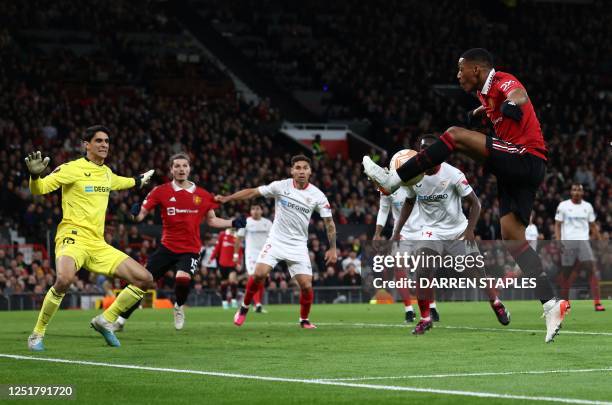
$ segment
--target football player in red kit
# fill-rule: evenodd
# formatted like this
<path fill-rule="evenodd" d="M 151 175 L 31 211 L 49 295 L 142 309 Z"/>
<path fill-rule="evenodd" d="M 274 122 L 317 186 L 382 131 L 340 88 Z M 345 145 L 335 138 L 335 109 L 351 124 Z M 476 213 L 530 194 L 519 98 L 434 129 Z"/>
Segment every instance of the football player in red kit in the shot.
<path fill-rule="evenodd" d="M 224 231 L 219 233 L 218 239 L 211 256 L 210 260 L 217 259 L 218 264 L 221 277 L 221 294 L 223 309 L 228 309 L 230 305 L 234 308 L 237 308 L 237 284 L 236 271 L 239 270 L 239 265 L 242 255 L 241 248 L 237 252 L 235 248 L 237 236 L 236 232 L 233 228 L 229 228 Z M 228 297 L 228 287 L 231 294 Z"/>
<path fill-rule="evenodd" d="M 480 119 L 486 115 L 493 125 L 496 137 L 489 137 L 480 132 L 458 127 L 449 127 L 438 141 L 420 152 L 394 172 L 380 167 L 367 156 L 363 158 L 364 172 L 385 193 L 393 193 L 401 184 L 442 163 L 453 153 L 460 152 L 482 164 L 496 176 L 500 203 L 500 219 L 502 238 L 513 243 L 508 243 L 509 251 L 526 276 L 536 278 L 536 295 L 543 305 L 547 331 L 545 342 L 551 342 L 560 330 L 569 302 L 555 298 L 552 286 L 544 271 L 539 257 L 526 241 L 525 233 L 536 192 L 544 178 L 547 159 L 547 151 L 540 126 L 531 102 L 524 87 L 514 75 L 494 70 L 491 53 L 481 48 L 474 48 L 463 53 L 459 59 L 457 78 L 461 87 L 467 92 L 475 91 L 482 106 L 468 113 L 468 122 Z"/>
<path fill-rule="evenodd" d="M 210 193 L 188 180 L 191 168 L 189 156 L 184 153 L 177 153 L 170 158 L 170 170 L 173 180 L 156 187 L 148 194 L 139 210 L 137 206 L 133 207 L 132 213 L 136 222 L 140 222 L 159 205 L 161 210 L 162 224 L 162 237 L 160 247 L 148 258 L 146 267 L 153 275 L 156 281 L 169 270 L 175 270 L 175 301 L 174 314 L 175 328 L 180 331 L 184 325 L 184 307 L 190 288 L 192 276 L 199 270 L 199 255 L 201 247 L 200 224 L 205 218 L 208 225 L 215 228 L 244 227 L 246 223 L 245 218 L 225 219 L 216 217 L 214 210 L 219 205 Z M 140 304 L 139 302 L 118 318 L 116 329 L 121 330 L 125 321 Z"/>

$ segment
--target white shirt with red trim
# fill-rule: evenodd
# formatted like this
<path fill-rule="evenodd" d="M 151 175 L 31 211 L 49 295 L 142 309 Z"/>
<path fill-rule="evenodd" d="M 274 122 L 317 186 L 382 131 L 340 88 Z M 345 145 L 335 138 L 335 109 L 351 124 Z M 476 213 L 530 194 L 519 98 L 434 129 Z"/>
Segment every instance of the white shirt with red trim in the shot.
<path fill-rule="evenodd" d="M 263 247 L 264 246 L 270 232 L 272 225 L 272 221 L 263 217 L 258 220 L 256 220 L 250 216 L 247 220 L 246 227 L 238 230 L 238 236 L 245 239 L 245 254 L 247 258 L 252 257 L 257 257 Z"/>
<path fill-rule="evenodd" d="M 426 240 L 433 237 L 444 240 L 446 238 L 452 239 L 460 234 L 466 229 L 468 222 L 462 210 L 462 198 L 474 192 L 462 171 L 446 163 L 442 163 L 438 172 L 432 175 L 425 175 L 421 181 L 413 186 L 406 187 L 407 198 L 416 198 L 415 205 L 408 220 L 414 228 L 421 233 L 420 239 Z"/>
<path fill-rule="evenodd" d="M 589 202 L 583 200 L 578 204 L 573 203 L 570 199 L 560 203 L 556 211 L 555 220 L 561 222 L 561 240 L 589 240 L 590 223 L 595 221 L 596 218 L 594 210 L 592 206 Z"/>
<path fill-rule="evenodd" d="M 304 189 L 298 189 L 292 178 L 276 181 L 258 188 L 261 195 L 268 198 L 275 197 L 275 216 L 268 240 L 280 244 L 304 247 L 308 239 L 308 226 L 313 212 L 317 211 L 321 217 L 332 217 L 332 212 L 328 200 L 322 191 L 312 184 L 308 184 Z"/>

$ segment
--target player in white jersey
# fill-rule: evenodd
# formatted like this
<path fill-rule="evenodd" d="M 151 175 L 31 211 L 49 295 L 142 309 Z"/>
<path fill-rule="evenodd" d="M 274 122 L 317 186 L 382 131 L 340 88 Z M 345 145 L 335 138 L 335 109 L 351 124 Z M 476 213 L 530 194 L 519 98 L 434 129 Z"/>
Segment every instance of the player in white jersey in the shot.
<path fill-rule="evenodd" d="M 234 323 L 240 327 L 244 322 L 254 295 L 266 279 L 270 271 L 281 261 L 285 261 L 292 276 L 300 287 L 300 327 L 310 329 L 315 328 L 308 318 L 314 296 L 312 288 L 312 269 L 307 247 L 309 222 L 313 212 L 317 211 L 325 223 L 330 248 L 325 254 L 326 265 L 337 262 L 336 239 L 336 229 L 334 224 L 330 205 L 325 195 L 315 186 L 309 183 L 311 173 L 311 159 L 303 155 L 298 155 L 291 158 L 291 178 L 273 182 L 268 185 L 255 188 L 245 189 L 228 196 L 216 196 L 217 201 L 224 203 L 232 201 L 251 199 L 261 196 L 275 198 L 275 217 L 267 240 L 256 261 L 255 272 L 249 278 L 243 302 L 234 317 Z"/>
<path fill-rule="evenodd" d="M 590 273 L 590 285 L 594 302 L 595 311 L 606 311 L 600 301 L 599 274 L 591 247 L 588 241 L 592 238 L 597 240 L 602 239 L 595 221 L 596 217 L 592 205 L 583 199 L 584 192 L 582 184 L 573 184 L 570 191 L 571 199 L 563 201 L 558 206 L 555 217 L 555 238 L 562 242 L 562 271 L 560 275 L 561 297 L 568 300 L 569 290 L 578 275 L 573 266 L 578 262 L 578 266 L 586 268 Z"/>
<path fill-rule="evenodd" d="M 250 206 L 250 217 L 247 219 L 245 228 L 241 228 L 237 234 L 235 251 L 238 252 L 243 239 L 245 243 L 245 263 L 247 272 L 250 277 L 255 273 L 255 266 L 258 256 L 265 244 L 272 226 L 272 221 L 262 216 L 263 211 L 261 203 L 255 202 Z M 262 305 L 262 296 L 265 288 L 265 284 L 261 284 L 259 289 L 252 298 L 255 305 L 256 313 L 260 313 L 265 312 Z"/>
<path fill-rule="evenodd" d="M 394 228 L 393 240 L 401 240 L 401 230 L 408 220 L 417 231 L 417 239 L 426 242 L 419 244 L 419 249 L 426 249 L 441 255 L 445 253 L 453 256 L 479 253 L 475 243 L 474 231 L 480 215 L 480 202 L 463 173 L 445 162 L 425 172 L 422 180 L 413 186 L 405 187 L 407 197 Z M 423 334 L 432 327 L 429 304 L 433 297 L 432 289 L 423 289 L 424 291 L 417 290 L 417 297 L 421 315 L 421 319 L 413 331 L 413 334 Z M 501 324 L 508 325 L 510 321 L 510 316 L 493 288 L 486 289 L 493 310 Z M 438 137 L 432 134 L 425 134 L 419 140 L 419 149 L 425 149 L 438 140 Z M 463 199 L 469 204 L 469 220 L 465 217 L 462 207 Z"/>
<path fill-rule="evenodd" d="M 379 208 L 376 221 L 376 227 L 373 240 L 382 240 L 382 231 L 388 220 L 389 212 L 391 212 L 394 225 L 399 220 L 400 213 L 406 199 L 406 189 L 400 188 L 390 195 L 380 194 Z M 409 289 L 405 288 L 398 288 L 398 291 L 403 300 L 405 312 L 405 323 L 411 323 L 415 320 L 415 315 L 411 300 Z M 412 246 L 408 241 L 416 239 L 415 235 L 417 230 L 411 227 L 411 222 L 407 221 L 402 228 L 400 232 L 402 243 L 401 248 L 405 251 L 411 250 Z M 434 300 L 430 304 L 431 317 L 435 321 L 439 321 L 439 315 L 437 311 L 436 304 Z M 394 273 L 396 279 L 401 279 L 407 276 L 406 269 L 395 268 Z"/>

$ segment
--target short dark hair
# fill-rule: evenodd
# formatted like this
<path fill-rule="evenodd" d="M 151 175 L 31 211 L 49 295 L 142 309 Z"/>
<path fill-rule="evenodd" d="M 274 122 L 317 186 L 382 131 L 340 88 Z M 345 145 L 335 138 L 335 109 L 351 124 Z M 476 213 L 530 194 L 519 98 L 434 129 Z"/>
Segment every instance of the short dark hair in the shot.
<path fill-rule="evenodd" d="M 95 126 L 88 127 L 85 131 L 82 141 L 87 142 L 91 142 L 91 140 L 95 135 L 98 132 L 103 132 L 110 136 L 110 130 L 106 127 L 102 125 L 93 125 Z"/>
<path fill-rule="evenodd" d="M 251 209 L 256 206 L 259 206 L 263 211 L 263 204 L 259 201 L 255 201 L 251 203 L 250 206 Z"/>
<path fill-rule="evenodd" d="M 420 146 L 422 142 L 426 140 L 431 140 L 436 141 L 440 138 L 438 136 L 432 133 L 428 133 L 420 136 L 417 141 L 417 145 Z"/>
<path fill-rule="evenodd" d="M 473 48 L 464 52 L 460 57 L 466 60 L 473 62 L 480 62 L 485 64 L 491 67 L 493 66 L 493 57 L 490 52 L 483 48 Z"/>
<path fill-rule="evenodd" d="M 291 166 L 298 162 L 303 161 L 311 165 L 311 159 L 308 157 L 302 154 L 298 155 L 296 155 L 291 158 Z"/>
<path fill-rule="evenodd" d="M 191 166 L 191 162 L 189 156 L 186 154 L 188 153 L 180 152 L 173 155 L 169 158 L 169 166 L 171 169 L 173 165 L 175 160 L 182 159 L 187 160 L 189 165 Z"/>
<path fill-rule="evenodd" d="M 577 186 L 584 189 L 584 187 L 582 183 L 576 182 L 574 182 L 572 183 L 570 188 L 574 188 L 572 187 Z"/>

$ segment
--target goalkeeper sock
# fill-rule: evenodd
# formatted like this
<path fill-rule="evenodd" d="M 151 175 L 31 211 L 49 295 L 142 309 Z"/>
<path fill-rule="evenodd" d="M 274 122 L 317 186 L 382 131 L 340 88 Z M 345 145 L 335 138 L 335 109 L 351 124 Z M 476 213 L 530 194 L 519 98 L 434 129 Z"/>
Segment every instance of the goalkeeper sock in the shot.
<path fill-rule="evenodd" d="M 61 294 L 57 293 L 53 286 L 48 291 L 45 297 L 40 311 L 37 322 L 34 328 L 34 333 L 40 335 L 44 335 L 48 324 L 57 311 L 65 294 L 63 293 Z"/>
<path fill-rule="evenodd" d="M 414 158 L 410 159 L 399 168 L 396 172 L 403 181 L 407 181 L 428 170 L 444 162 L 451 154 L 455 148 L 455 144 L 453 139 L 449 133 L 445 132 L 440 138 L 440 139 L 427 148 L 418 153 Z"/>
<path fill-rule="evenodd" d="M 129 285 L 123 289 L 112 304 L 102 315 L 109 322 L 115 322 L 120 315 L 126 312 L 135 304 L 143 298 L 145 291 L 133 285 Z"/>

